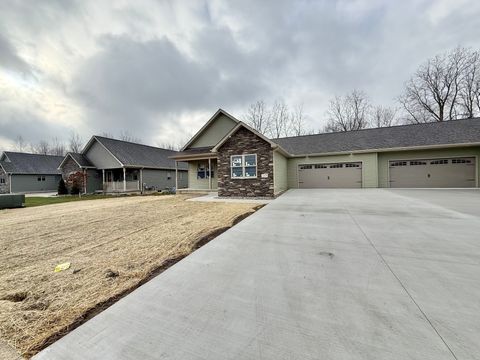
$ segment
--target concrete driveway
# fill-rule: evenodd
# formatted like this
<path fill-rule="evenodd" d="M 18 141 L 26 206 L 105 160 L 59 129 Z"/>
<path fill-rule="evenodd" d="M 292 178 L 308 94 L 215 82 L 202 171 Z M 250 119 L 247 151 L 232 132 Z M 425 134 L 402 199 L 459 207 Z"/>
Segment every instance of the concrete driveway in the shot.
<path fill-rule="evenodd" d="M 259 211 L 39 354 L 35 359 L 203 359 L 208 360 L 223 359 L 422 359 L 480 359 L 480 192 L 476 190 L 373 190 L 291 190 Z"/>

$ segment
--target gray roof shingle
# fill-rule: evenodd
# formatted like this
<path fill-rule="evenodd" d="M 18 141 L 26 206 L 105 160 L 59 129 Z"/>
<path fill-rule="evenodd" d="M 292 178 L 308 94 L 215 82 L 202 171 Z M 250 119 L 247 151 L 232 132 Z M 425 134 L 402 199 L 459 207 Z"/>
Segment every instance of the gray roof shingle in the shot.
<path fill-rule="evenodd" d="M 58 167 L 63 160 L 63 156 L 44 155 L 14 152 L 5 151 L 4 153 L 10 161 L 2 161 L 2 165 L 7 172 L 17 174 L 36 174 L 34 175 L 42 174 L 46 175 L 51 174 L 60 174 Z"/>
<path fill-rule="evenodd" d="M 67 153 L 82 167 L 96 167 L 82 154 L 78 153 L 74 153 L 70 152 L 71 153 Z"/>
<path fill-rule="evenodd" d="M 146 145 L 98 136 L 94 137 L 106 148 L 125 166 L 139 167 L 156 168 L 162 168 L 175 169 L 175 160 L 169 158 L 177 153 L 176 151 L 159 148 Z M 188 170 L 188 164 L 178 162 L 178 169 Z"/>
<path fill-rule="evenodd" d="M 457 144 L 480 143 L 480 118 L 453 120 L 449 121 L 396 126 L 381 128 L 367 129 L 355 131 L 330 133 L 282 138 L 271 140 L 293 155 L 301 155 L 371 150 L 421 146 L 450 145 Z"/>

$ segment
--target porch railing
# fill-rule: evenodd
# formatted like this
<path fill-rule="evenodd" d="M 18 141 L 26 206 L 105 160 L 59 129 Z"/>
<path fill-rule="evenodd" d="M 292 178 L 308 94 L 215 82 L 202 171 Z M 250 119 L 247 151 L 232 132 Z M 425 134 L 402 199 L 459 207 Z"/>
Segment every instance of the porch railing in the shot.
<path fill-rule="evenodd" d="M 115 181 L 113 182 L 105 182 L 104 184 L 106 193 L 107 192 L 123 192 L 124 190 L 124 182 L 122 181 Z M 126 191 L 135 191 L 140 190 L 140 182 L 138 181 L 126 181 Z"/>

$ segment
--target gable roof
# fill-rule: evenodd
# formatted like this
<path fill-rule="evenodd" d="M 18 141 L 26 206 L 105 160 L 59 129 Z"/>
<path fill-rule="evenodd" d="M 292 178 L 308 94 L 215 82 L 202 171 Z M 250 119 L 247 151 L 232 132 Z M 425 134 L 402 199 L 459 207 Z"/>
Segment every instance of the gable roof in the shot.
<path fill-rule="evenodd" d="M 472 118 L 474 119 L 453 120 L 443 122 L 427 123 L 358 130 L 356 131 L 328 133 L 274 139 L 273 141 L 282 147 L 293 156 L 310 155 L 315 154 L 372 151 L 421 147 L 452 146 L 480 144 L 480 118 Z"/>
<path fill-rule="evenodd" d="M 235 122 L 235 123 L 239 123 L 240 121 L 234 117 L 224 110 L 220 108 L 215 113 L 190 140 L 182 147 L 180 151 L 184 151 L 200 136 L 219 115 L 223 115 L 229 118 Z"/>
<path fill-rule="evenodd" d="M 53 174 L 59 174 L 58 167 L 64 157 L 62 156 L 45 155 L 4 151 L 2 158 L 1 165 L 7 173 L 18 174 L 48 175 Z"/>
<path fill-rule="evenodd" d="M 169 158 L 177 153 L 176 151 L 125 141 L 98 136 L 93 136 L 82 152 L 84 155 L 94 141 L 98 141 L 113 157 L 119 161 L 122 166 L 127 167 L 140 167 L 160 169 L 175 169 L 175 161 Z M 177 167 L 181 170 L 186 170 L 188 165 L 180 162 Z"/>
<path fill-rule="evenodd" d="M 67 153 L 58 167 L 61 168 L 66 160 L 70 157 L 71 158 L 75 161 L 80 168 L 95 168 L 95 167 L 83 154 L 70 152 L 68 153 Z"/>

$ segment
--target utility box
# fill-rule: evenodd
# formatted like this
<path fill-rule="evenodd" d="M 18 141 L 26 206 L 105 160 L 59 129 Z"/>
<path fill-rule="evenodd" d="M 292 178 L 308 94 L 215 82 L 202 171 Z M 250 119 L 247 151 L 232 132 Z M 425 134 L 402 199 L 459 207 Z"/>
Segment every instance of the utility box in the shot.
<path fill-rule="evenodd" d="M 0 209 L 13 208 L 20 208 L 24 206 L 25 204 L 25 195 L 20 195 L 14 194 L 16 195 L 8 194 L 0 194 Z"/>

